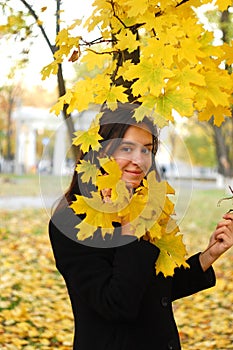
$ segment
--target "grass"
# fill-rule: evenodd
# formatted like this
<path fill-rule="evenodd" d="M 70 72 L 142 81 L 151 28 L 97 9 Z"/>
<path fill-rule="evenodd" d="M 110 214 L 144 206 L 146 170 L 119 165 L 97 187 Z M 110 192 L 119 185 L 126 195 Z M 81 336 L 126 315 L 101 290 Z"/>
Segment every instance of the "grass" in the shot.
<path fill-rule="evenodd" d="M 43 175 L 37 174 L 22 175 L 4 174 L 0 174 L 0 196 L 30 196 L 34 197 L 39 196 L 42 194 L 48 196 L 59 196 L 67 187 L 70 181 L 70 177 L 66 176 Z"/>
<path fill-rule="evenodd" d="M 227 212 L 233 206 L 230 200 L 222 202 L 220 206 L 218 206 L 218 202 L 221 198 L 226 197 L 225 190 L 211 190 L 194 190 L 189 204 L 185 213 L 183 216 L 179 211 L 179 207 L 177 210 L 177 216 L 182 218 L 179 223 L 180 228 L 182 233 L 184 233 L 185 241 L 190 252 L 198 249 L 203 249 L 205 244 L 206 244 L 210 234 L 215 228 L 217 222 L 221 219 L 223 214 Z"/>

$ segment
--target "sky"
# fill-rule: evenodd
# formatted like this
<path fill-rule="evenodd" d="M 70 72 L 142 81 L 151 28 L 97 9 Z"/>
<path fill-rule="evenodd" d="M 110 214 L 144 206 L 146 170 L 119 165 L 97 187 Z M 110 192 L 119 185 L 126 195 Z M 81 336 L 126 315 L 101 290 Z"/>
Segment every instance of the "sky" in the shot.
<path fill-rule="evenodd" d="M 38 36 L 34 38 L 29 53 L 29 63 L 24 71 L 17 71 L 17 81 L 23 81 L 25 86 L 29 88 L 33 85 L 40 85 L 47 89 L 52 90 L 56 87 L 56 77 L 51 77 L 42 82 L 41 77 L 41 69 L 52 61 L 52 54 L 40 31 L 38 29 Z M 83 18 L 81 17 L 87 18 L 92 12 L 93 8 L 92 6 L 93 0 L 64 0 L 62 6 L 65 10 L 62 14 L 62 18 L 64 21 L 63 26 L 71 24 L 74 19 Z M 18 53 L 22 46 L 22 44 L 18 45 L 12 41 L 7 42 L 1 38 L 0 49 L 1 74 L 0 79 L 0 86 L 4 84 L 7 80 L 3 73 L 7 74 L 10 70 L 10 68 L 19 57 Z M 55 18 L 53 15 L 55 8 L 50 6 L 48 6 L 47 10 L 43 12 L 41 17 L 47 32 L 49 33 L 50 40 L 54 43 L 55 21 L 51 24 L 51 19 Z M 31 0 L 27 1 L 34 6 L 33 7 L 38 13 L 43 6 L 47 6 L 48 1 L 44 0 Z M 72 67 L 72 63 L 67 63 L 64 68 L 66 78 L 71 77 L 73 71 Z M 20 2 L 20 0 L 11 0 L 14 9 L 21 9 L 25 12 L 25 7 Z M 87 36 L 86 32 L 83 28 L 79 28 L 79 33 L 82 35 Z M 5 20 L 1 15 L 0 25 Z"/>

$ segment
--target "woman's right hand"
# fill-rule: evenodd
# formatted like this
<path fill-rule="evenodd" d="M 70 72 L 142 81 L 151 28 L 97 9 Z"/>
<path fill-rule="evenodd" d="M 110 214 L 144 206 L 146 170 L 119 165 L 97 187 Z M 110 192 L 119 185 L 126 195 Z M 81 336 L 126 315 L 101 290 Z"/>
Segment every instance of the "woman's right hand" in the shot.
<path fill-rule="evenodd" d="M 124 235 L 134 235 L 134 231 L 131 226 L 130 224 L 130 220 L 129 215 L 127 215 L 123 217 L 122 216 L 121 223 L 122 230 L 121 234 Z M 103 202 L 106 203 L 111 202 L 111 188 L 106 188 L 101 191 L 102 199 L 103 197 Z M 130 192 L 131 194 L 132 192 L 132 188 L 130 185 L 128 188 Z"/>
<path fill-rule="evenodd" d="M 101 193 L 103 200 L 104 203 L 111 202 L 111 188 L 106 188 L 108 189 L 103 189 L 101 192 Z"/>

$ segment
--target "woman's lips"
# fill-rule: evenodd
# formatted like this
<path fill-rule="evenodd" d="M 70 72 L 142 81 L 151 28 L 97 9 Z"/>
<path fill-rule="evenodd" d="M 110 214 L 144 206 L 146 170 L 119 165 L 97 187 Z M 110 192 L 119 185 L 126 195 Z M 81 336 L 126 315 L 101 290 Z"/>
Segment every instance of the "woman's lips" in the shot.
<path fill-rule="evenodd" d="M 138 176 L 142 175 L 143 172 L 139 170 L 125 170 L 125 172 L 129 174 L 134 176 Z"/>

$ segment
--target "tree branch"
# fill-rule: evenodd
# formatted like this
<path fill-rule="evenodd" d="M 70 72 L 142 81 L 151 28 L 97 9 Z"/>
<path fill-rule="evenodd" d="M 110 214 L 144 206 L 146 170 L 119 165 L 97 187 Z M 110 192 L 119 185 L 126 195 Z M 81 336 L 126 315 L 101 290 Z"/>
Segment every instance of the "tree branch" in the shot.
<path fill-rule="evenodd" d="M 100 38 L 99 38 L 89 42 L 85 40 L 81 39 L 82 43 L 78 44 L 81 46 L 89 46 L 89 47 L 93 45 L 104 43 L 111 43 L 115 42 L 111 39 L 107 40 L 108 39 L 103 39 L 102 37 Z"/>
<path fill-rule="evenodd" d="M 29 11 L 29 12 L 35 20 L 37 23 L 37 24 L 41 31 L 43 36 L 47 43 L 53 55 L 55 52 L 55 45 L 52 45 L 46 33 L 44 28 L 39 22 L 39 18 L 35 11 L 33 10 L 32 6 L 28 4 L 28 2 L 24 0 L 20 0 Z"/>
<path fill-rule="evenodd" d="M 183 0 L 174 7 L 178 7 L 189 1 L 190 0 Z"/>

